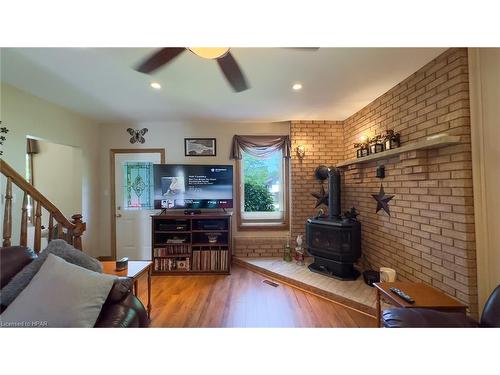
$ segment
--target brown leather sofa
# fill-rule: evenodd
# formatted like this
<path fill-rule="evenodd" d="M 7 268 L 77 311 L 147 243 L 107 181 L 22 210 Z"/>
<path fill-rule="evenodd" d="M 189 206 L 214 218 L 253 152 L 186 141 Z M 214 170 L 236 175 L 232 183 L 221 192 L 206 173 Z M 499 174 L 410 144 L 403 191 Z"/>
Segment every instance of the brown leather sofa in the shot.
<path fill-rule="evenodd" d="M 468 317 L 464 313 L 438 311 L 430 309 L 418 308 L 397 308 L 385 310 L 382 314 L 382 319 L 384 327 L 389 328 L 458 328 L 481 327 L 500 328 L 500 286 L 499 284 L 489 297 L 484 307 L 481 318 L 478 322 Z"/>
<path fill-rule="evenodd" d="M 149 323 L 148 315 L 143 305 L 138 298 L 135 297 L 132 292 L 133 281 L 129 278 L 123 277 L 116 280 L 103 306 L 94 327 L 147 327 Z M 17 246 L 13 247 L 0 249 L 0 288 L 2 288 L 22 269 L 34 259 L 32 251 L 25 247 Z M 4 312 L 5 306 L 0 306 L 0 312 Z"/>

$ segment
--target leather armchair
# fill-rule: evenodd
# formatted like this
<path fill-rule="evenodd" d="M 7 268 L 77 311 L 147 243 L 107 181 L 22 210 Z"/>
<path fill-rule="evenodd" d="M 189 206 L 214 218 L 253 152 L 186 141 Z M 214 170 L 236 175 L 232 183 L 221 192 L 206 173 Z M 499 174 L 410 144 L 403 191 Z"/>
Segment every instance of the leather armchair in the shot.
<path fill-rule="evenodd" d="M 467 317 L 464 313 L 438 311 L 430 309 L 416 308 L 397 308 L 385 310 L 382 314 L 383 325 L 387 328 L 455 328 L 486 327 L 492 327 L 500 328 L 500 286 L 499 284 L 489 297 L 485 305 L 479 322 Z"/>
<path fill-rule="evenodd" d="M 132 294 L 133 280 L 122 276 L 115 281 L 109 294 L 103 306 L 94 327 L 147 327 L 149 324 L 149 319 L 145 308 L 138 298 Z M 4 287 L 12 278 L 28 264 L 36 258 L 36 254 L 29 248 L 18 246 L 0 248 L 0 289 Z M 0 306 L 0 314 L 5 308 L 5 306 Z"/>

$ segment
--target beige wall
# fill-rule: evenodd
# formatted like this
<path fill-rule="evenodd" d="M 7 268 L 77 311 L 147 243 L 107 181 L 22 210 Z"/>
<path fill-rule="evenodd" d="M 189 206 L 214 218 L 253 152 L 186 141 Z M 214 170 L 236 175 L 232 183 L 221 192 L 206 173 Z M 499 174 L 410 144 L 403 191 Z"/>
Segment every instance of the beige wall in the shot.
<path fill-rule="evenodd" d="M 165 122 L 130 124 L 109 124 L 103 125 L 99 136 L 101 144 L 100 148 L 101 180 L 102 185 L 100 215 L 102 220 L 101 224 L 100 255 L 106 256 L 111 254 L 110 243 L 110 179 L 110 149 L 129 148 L 164 148 L 166 152 L 166 162 L 176 164 L 230 164 L 234 165 L 234 161 L 229 158 L 232 138 L 234 134 L 289 134 L 289 122 L 269 123 L 232 123 L 210 122 L 171 122 Z M 217 157 L 184 157 L 184 138 L 207 138 L 212 137 L 217 139 Z M 149 132 L 145 136 L 146 142 L 141 145 L 133 145 L 129 143 L 130 135 L 125 130 L 130 127 L 136 129 L 148 128 Z M 234 237 L 276 237 L 288 235 L 288 231 L 284 232 L 271 232 L 261 233 L 249 232 L 239 233 L 235 231 Z"/>
<path fill-rule="evenodd" d="M 10 129 L 4 149 L 3 159 L 21 174 L 25 175 L 25 163 L 26 137 L 29 136 L 59 144 L 77 147 L 82 150 L 82 214 L 87 224 L 87 231 L 83 239 L 84 250 L 92 255 L 98 255 L 99 251 L 97 247 L 100 227 L 99 204 L 99 183 L 97 171 L 99 170 L 99 125 L 94 121 L 61 107 L 17 89 L 9 85 L 1 83 L 1 114 L 2 126 L 6 126 Z M 19 228 L 22 196 L 20 190 L 14 188 L 13 229 L 13 243 L 19 243 Z M 54 184 L 65 184 L 68 174 L 64 171 L 58 171 L 55 176 Z M 5 191 L 5 179 L 1 178 L 0 191 L 3 195 Z"/>
<path fill-rule="evenodd" d="M 474 190 L 474 200 L 476 223 L 479 304 L 481 310 L 490 292 L 500 283 L 500 201 L 498 194 L 500 182 L 500 48 L 474 48 L 469 50 L 471 106 L 472 150 Z"/>
<path fill-rule="evenodd" d="M 40 191 L 67 217 L 82 211 L 82 150 L 77 147 L 67 146 L 45 141 L 38 141 L 39 152 L 33 156 L 34 186 Z M 62 173 L 65 177 L 64 183 L 54 183 L 60 179 Z"/>

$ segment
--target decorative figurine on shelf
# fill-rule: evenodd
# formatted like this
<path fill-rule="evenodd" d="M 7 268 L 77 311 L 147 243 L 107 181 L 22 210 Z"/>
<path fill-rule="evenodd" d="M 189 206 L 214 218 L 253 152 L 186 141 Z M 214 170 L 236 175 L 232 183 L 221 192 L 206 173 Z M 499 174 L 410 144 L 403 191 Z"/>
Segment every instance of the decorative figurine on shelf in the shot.
<path fill-rule="evenodd" d="M 400 135 L 399 133 L 395 133 L 394 130 L 390 129 L 392 130 L 386 130 L 386 135 L 385 133 L 384 141 L 385 149 L 388 150 L 400 147 Z"/>
<path fill-rule="evenodd" d="M 287 240 L 287 244 L 284 247 L 284 251 L 283 260 L 287 262 L 291 262 L 292 260 L 291 248 L 289 242 L 288 238 Z"/>
<path fill-rule="evenodd" d="M 359 143 L 355 143 L 354 146 L 357 150 L 356 154 L 358 158 L 366 156 L 368 156 L 370 152 L 369 148 L 369 144 L 365 142 L 361 142 Z"/>
<path fill-rule="evenodd" d="M 370 146 L 370 154 L 372 154 L 384 151 L 384 145 L 385 144 L 381 143 L 381 136 L 379 135 L 377 135 L 375 136 L 369 140 Z"/>
<path fill-rule="evenodd" d="M 296 240 L 297 244 L 298 245 L 296 246 L 301 248 L 302 247 L 303 239 L 303 235 L 298 235 Z"/>
<path fill-rule="evenodd" d="M 323 209 L 319 209 L 315 218 L 317 219 L 319 218 L 326 217 L 325 211 Z"/>
<path fill-rule="evenodd" d="M 350 210 L 345 212 L 344 215 L 347 219 L 353 220 L 357 220 L 357 217 L 359 214 L 356 209 L 355 207 L 351 207 L 351 209 Z"/>
<path fill-rule="evenodd" d="M 304 250 L 302 247 L 303 239 L 303 235 L 298 235 L 296 240 L 297 244 L 296 248 L 295 249 L 296 255 L 295 260 L 296 258 L 296 264 L 301 265 L 305 265 L 304 260 Z"/>

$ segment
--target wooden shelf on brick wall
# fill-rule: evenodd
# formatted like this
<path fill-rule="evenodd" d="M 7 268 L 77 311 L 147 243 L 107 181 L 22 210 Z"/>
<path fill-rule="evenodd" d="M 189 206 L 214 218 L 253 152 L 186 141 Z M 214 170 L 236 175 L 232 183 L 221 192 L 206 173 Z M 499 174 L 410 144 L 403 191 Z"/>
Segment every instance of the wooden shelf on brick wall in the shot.
<path fill-rule="evenodd" d="M 418 150 L 430 149 L 443 147 L 453 145 L 460 143 L 460 136 L 452 136 L 445 134 L 439 134 L 411 143 L 409 143 L 397 148 L 373 154 L 363 157 L 350 159 L 340 163 L 336 164 L 336 167 L 345 167 L 350 165 L 359 164 L 385 159 L 388 159 L 403 153 Z"/>

